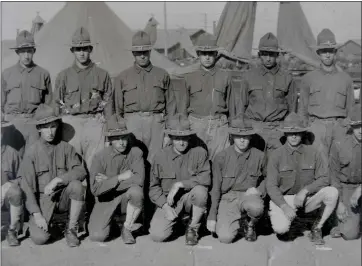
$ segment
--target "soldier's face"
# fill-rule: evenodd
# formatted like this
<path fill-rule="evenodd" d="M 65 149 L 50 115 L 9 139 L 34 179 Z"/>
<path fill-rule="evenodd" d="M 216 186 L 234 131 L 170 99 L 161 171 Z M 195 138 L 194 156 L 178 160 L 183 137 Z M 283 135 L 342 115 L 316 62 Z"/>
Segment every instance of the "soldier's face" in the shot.
<path fill-rule="evenodd" d="M 48 142 L 53 142 L 54 139 L 56 135 L 57 130 L 59 126 L 59 122 L 57 121 L 53 121 L 53 122 L 42 125 L 38 125 L 38 130 L 40 134 L 41 138 Z"/>
<path fill-rule="evenodd" d="M 248 149 L 250 143 L 251 137 L 252 136 L 244 136 L 232 135 L 232 136 L 236 150 L 240 152 L 242 152 Z"/>
<path fill-rule="evenodd" d="M 276 52 L 260 51 L 259 54 L 259 56 L 264 67 L 268 68 L 269 69 L 273 68 L 277 63 L 277 59 L 280 53 Z"/>
<path fill-rule="evenodd" d="M 206 68 L 210 68 L 214 66 L 216 62 L 217 52 L 215 51 L 199 51 L 198 53 L 200 60 L 202 66 Z"/>
<path fill-rule="evenodd" d="M 147 67 L 150 63 L 150 51 L 140 51 L 136 52 L 133 52 L 133 53 L 135 60 L 136 64 L 140 66 L 141 67 Z"/>
<path fill-rule="evenodd" d="M 329 49 L 321 49 L 317 51 L 318 54 L 321 60 L 322 64 L 326 66 L 330 66 L 334 64 L 336 57 L 336 49 L 332 49 L 328 48 Z"/>
<path fill-rule="evenodd" d="M 76 60 L 77 61 L 82 64 L 83 64 L 87 63 L 90 59 L 90 55 L 92 50 L 93 49 L 89 46 L 85 47 L 78 47 L 72 48 L 73 50 L 74 55 Z"/>
<path fill-rule="evenodd" d="M 127 134 L 126 136 L 117 136 L 109 137 L 109 140 L 111 144 L 116 150 L 120 152 L 124 152 L 127 148 L 129 142 L 129 138 Z"/>
<path fill-rule="evenodd" d="M 357 125 L 359 126 L 354 126 L 352 127 L 354 136 L 355 136 L 358 141 L 361 141 L 362 139 L 362 125 Z"/>
<path fill-rule="evenodd" d="M 297 133 L 288 133 L 286 134 L 287 142 L 288 142 L 290 146 L 295 147 L 296 147 L 301 144 L 303 133 L 299 132 Z"/>
<path fill-rule="evenodd" d="M 16 51 L 19 57 L 19 60 L 22 65 L 27 66 L 31 65 L 33 61 L 33 56 L 35 52 L 35 49 L 33 48 L 21 48 L 23 49 L 19 49 Z"/>
<path fill-rule="evenodd" d="M 189 144 L 189 137 L 184 137 L 170 136 L 171 138 L 174 150 L 178 153 L 184 153 L 187 148 Z"/>

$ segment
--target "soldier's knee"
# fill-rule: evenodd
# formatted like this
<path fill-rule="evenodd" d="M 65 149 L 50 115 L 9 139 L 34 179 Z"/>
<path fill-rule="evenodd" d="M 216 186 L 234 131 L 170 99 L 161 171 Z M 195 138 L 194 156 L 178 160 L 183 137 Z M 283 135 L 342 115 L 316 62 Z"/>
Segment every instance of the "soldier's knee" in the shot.
<path fill-rule="evenodd" d="M 327 206 L 329 204 L 333 205 L 337 203 L 338 199 L 338 194 L 339 196 L 338 190 L 334 187 L 329 186 L 324 188 L 323 188 L 325 196 L 324 198 L 324 202 Z"/>
<path fill-rule="evenodd" d="M 9 188 L 6 194 L 6 195 L 8 199 L 10 204 L 14 206 L 21 206 L 23 201 L 23 194 L 21 189 L 19 186 L 12 184 Z"/>
<path fill-rule="evenodd" d="M 236 235 L 229 230 L 225 228 L 226 229 L 220 228 L 221 229 L 217 231 L 218 239 L 221 243 L 228 244 L 232 243 L 234 240 Z"/>
<path fill-rule="evenodd" d="M 341 234 L 343 239 L 348 241 L 349 240 L 355 240 L 359 238 L 360 238 L 361 234 L 359 231 L 360 230 L 353 230 L 345 231 L 341 230 Z"/>
<path fill-rule="evenodd" d="M 270 216 L 271 222 L 272 227 L 274 232 L 277 234 L 284 234 L 288 232 L 290 228 L 291 222 L 285 217 L 278 217 Z"/>
<path fill-rule="evenodd" d="M 80 201 L 84 201 L 85 199 L 86 189 L 82 184 L 81 182 L 77 180 L 73 180 L 68 184 L 68 188 L 70 193 L 70 198 L 74 200 Z"/>
<path fill-rule="evenodd" d="M 107 230 L 103 230 L 99 231 L 92 231 L 94 232 L 90 231 L 89 233 L 89 237 L 91 241 L 96 242 L 105 242 L 108 237 L 109 233 Z"/>
<path fill-rule="evenodd" d="M 129 202 L 133 205 L 139 208 L 142 208 L 143 204 L 144 196 L 143 189 L 139 186 L 133 186 L 129 188 L 127 192 L 129 198 Z"/>
<path fill-rule="evenodd" d="M 199 186 L 195 186 L 190 192 L 192 195 L 191 200 L 192 198 L 192 205 L 194 205 L 200 207 L 206 207 L 208 198 L 208 191 L 206 187 L 198 185 Z"/>
<path fill-rule="evenodd" d="M 31 232 L 30 235 L 30 237 L 34 244 L 39 245 L 43 245 L 47 243 L 50 237 L 50 235 L 44 232 L 45 233 L 36 232 L 38 233 Z"/>
<path fill-rule="evenodd" d="M 245 203 L 245 207 L 244 207 L 246 211 L 248 216 L 253 218 L 257 218 L 263 215 L 264 209 L 263 201 L 261 200 L 250 200 Z"/>
<path fill-rule="evenodd" d="M 150 235 L 151 239 L 155 242 L 164 242 L 169 236 L 169 234 L 167 232 L 159 230 L 160 231 L 156 231 L 151 229 L 150 231 Z"/>

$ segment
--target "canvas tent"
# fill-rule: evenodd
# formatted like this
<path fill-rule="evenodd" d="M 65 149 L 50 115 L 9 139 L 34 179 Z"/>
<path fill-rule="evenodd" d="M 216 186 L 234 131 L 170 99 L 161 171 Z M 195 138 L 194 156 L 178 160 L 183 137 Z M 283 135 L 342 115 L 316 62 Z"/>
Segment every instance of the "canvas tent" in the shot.
<path fill-rule="evenodd" d="M 48 70 L 53 80 L 60 71 L 70 66 L 73 62 L 74 58 L 69 49 L 72 35 L 76 29 L 82 26 L 86 27 L 89 31 L 93 42 L 97 43 L 94 47 L 92 55 L 92 60 L 100 66 L 105 69 L 113 76 L 124 70 L 133 64 L 134 59 L 130 50 L 132 37 L 134 33 L 104 2 L 67 2 L 65 6 L 47 23 L 35 37 L 35 42 L 39 46 L 33 60 L 39 65 Z M 178 66 L 156 51 L 153 50 L 151 54 L 152 63 L 157 66 L 167 69 L 177 69 Z M 16 63 L 17 57 L 14 52 L 11 59 L 8 57 L 3 59 L 3 69 Z"/>

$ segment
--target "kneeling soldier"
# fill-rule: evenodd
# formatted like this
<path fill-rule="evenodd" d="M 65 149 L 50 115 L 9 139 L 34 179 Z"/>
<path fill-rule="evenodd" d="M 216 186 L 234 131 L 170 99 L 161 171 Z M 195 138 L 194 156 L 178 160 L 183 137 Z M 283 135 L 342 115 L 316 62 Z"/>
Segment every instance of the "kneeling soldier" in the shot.
<path fill-rule="evenodd" d="M 122 239 L 125 244 L 134 244 L 135 240 L 132 234 L 132 228 L 134 223 L 140 214 L 143 207 L 143 190 L 145 171 L 142 151 L 130 143 L 130 131 L 127 130 L 126 121 L 122 118 L 117 119 L 117 115 L 113 115 L 107 123 L 107 130 L 105 134 L 110 142 L 110 146 L 106 148 L 95 156 L 91 165 L 90 178 L 91 191 L 97 198 L 94 208 L 90 217 L 89 228 L 90 236 L 91 240 L 103 242 L 109 237 L 111 221 L 117 209 L 120 208 L 122 214 L 126 213 L 126 219 L 122 229 Z"/>
<path fill-rule="evenodd" d="M 329 186 L 329 180 L 327 166 L 321 151 L 316 150 L 313 146 L 309 146 L 302 144 L 302 139 L 305 135 L 306 129 L 304 126 L 302 117 L 292 112 L 284 121 L 284 126 L 280 130 L 285 133 L 286 141 L 284 145 L 272 152 L 267 168 L 267 178 L 266 185 L 267 191 L 271 199 L 269 213 L 273 229 L 278 234 L 283 235 L 289 231 L 291 223 L 296 216 L 297 209 L 300 209 L 307 214 L 324 206 L 322 215 L 316 219 L 309 236 L 312 242 L 320 245 L 325 243 L 322 237 L 322 228 L 326 221 L 332 213 L 337 203 L 338 197 L 338 192 L 336 188 Z"/>
<path fill-rule="evenodd" d="M 70 212 L 69 216 L 68 227 L 65 233 L 66 242 L 71 247 L 78 246 L 80 242 L 77 236 L 77 230 L 78 222 L 84 203 L 85 195 L 86 191 L 81 182 L 83 181 L 86 175 L 86 171 L 79 156 L 71 145 L 57 138 L 57 131 L 62 122 L 60 117 L 56 116 L 52 108 L 46 105 L 40 105 L 36 111 L 35 116 L 35 123 L 41 137 L 27 150 L 25 154 L 19 170 L 18 177 L 21 178 L 21 185 L 26 197 L 26 207 L 31 216 L 29 222 L 30 236 L 34 243 L 40 245 L 45 244 L 53 234 L 52 233 L 54 218 L 53 214 L 58 213 Z"/>
<path fill-rule="evenodd" d="M 166 133 L 170 137 L 172 145 L 168 146 L 156 154 L 151 170 L 150 197 L 151 201 L 157 205 L 157 209 L 151 222 L 150 235 L 153 240 L 159 242 L 164 241 L 172 235 L 178 217 L 180 217 L 182 212 L 192 214 L 191 220 L 186 232 L 186 245 L 196 245 L 198 242 L 198 233 L 201 218 L 206 211 L 208 195 L 208 188 L 211 182 L 210 173 L 210 164 L 208 160 L 207 152 L 202 147 L 191 147 L 189 144 L 190 136 L 195 134 L 190 128 L 190 124 L 186 116 L 178 114 L 167 121 L 167 126 Z"/>
<path fill-rule="evenodd" d="M 18 180 L 16 177 L 20 162 L 20 155 L 15 149 L 8 145 L 6 145 L 2 138 L 1 145 L 1 208 L 5 205 L 10 212 L 10 223 L 8 232 L 6 238 L 9 246 L 17 246 L 20 244 L 17 236 L 18 230 L 22 222 L 20 222 L 23 209 L 23 197 L 22 192 L 18 184 Z M 13 124 L 12 123 L 3 121 L 1 121 L 1 131 L 3 136 L 3 131 Z"/>
<path fill-rule="evenodd" d="M 351 116 L 351 128 L 347 133 L 343 140 L 339 140 L 332 144 L 331 155 L 332 181 L 332 185 L 339 190 L 339 203 L 337 209 L 337 215 L 340 221 L 340 225 L 331 232 L 332 237 L 337 237 L 341 236 L 346 240 L 358 239 L 360 236 L 361 208 L 361 186 L 362 182 L 361 177 L 361 145 L 362 135 L 361 112 L 361 105 L 357 104 L 353 109 Z"/>
<path fill-rule="evenodd" d="M 265 194 L 265 181 L 258 184 L 263 174 L 264 168 L 264 153 L 249 145 L 252 137 L 256 133 L 248 122 L 241 119 L 236 119 L 231 121 L 231 126 L 228 131 L 232 138 L 234 144 L 218 154 L 213 163 L 213 187 L 211 193 L 211 207 L 207 223 L 207 227 L 209 231 L 217 233 L 220 242 L 227 243 L 231 243 L 235 238 L 240 228 L 240 220 L 245 212 L 249 218 L 246 224 L 244 235 L 247 241 L 256 241 L 255 223 L 263 213 L 264 207 L 264 203 L 261 196 Z"/>

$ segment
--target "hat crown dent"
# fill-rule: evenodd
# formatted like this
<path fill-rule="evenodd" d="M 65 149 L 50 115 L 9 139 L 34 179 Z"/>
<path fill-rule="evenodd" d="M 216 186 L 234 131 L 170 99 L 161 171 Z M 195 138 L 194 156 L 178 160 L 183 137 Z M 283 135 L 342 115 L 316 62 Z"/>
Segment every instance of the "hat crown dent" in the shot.
<path fill-rule="evenodd" d="M 304 121 L 302 117 L 294 112 L 292 112 L 286 117 L 283 124 L 283 128 L 286 129 L 300 129 L 304 128 Z"/>
<path fill-rule="evenodd" d="M 177 114 L 167 120 L 167 129 L 179 132 L 191 131 L 191 126 L 189 121 L 187 117 L 185 115 L 181 114 Z"/>
<path fill-rule="evenodd" d="M 151 39 L 149 35 L 145 32 L 143 31 L 139 31 L 135 33 L 132 38 L 132 46 L 151 46 Z"/>
<path fill-rule="evenodd" d="M 202 47 L 208 48 L 212 48 L 217 47 L 217 40 L 215 36 L 210 34 L 204 33 L 199 37 L 197 44 L 197 46 Z"/>
<path fill-rule="evenodd" d="M 37 123 L 41 122 L 39 123 L 45 122 L 43 123 L 48 123 L 46 120 L 49 120 L 49 123 L 53 121 L 55 117 L 57 119 L 58 117 L 55 112 L 55 111 L 51 106 L 44 104 L 40 104 L 36 110 L 34 117 L 35 122 Z"/>
<path fill-rule="evenodd" d="M 29 31 L 25 30 L 24 30 L 20 32 L 16 38 L 16 44 L 17 48 L 28 47 L 34 47 L 35 45 L 34 37 Z"/>
<path fill-rule="evenodd" d="M 122 132 L 127 131 L 127 128 L 126 123 L 124 119 L 119 117 L 116 115 L 112 115 L 107 121 L 107 131 L 110 132 Z"/>
<path fill-rule="evenodd" d="M 336 45 L 336 41 L 334 33 L 331 30 L 327 28 L 325 28 L 318 34 L 317 39 L 317 45 Z"/>
<path fill-rule="evenodd" d="M 262 49 L 268 49 L 266 48 L 275 49 L 279 49 L 279 45 L 277 37 L 273 34 L 274 33 L 269 32 L 262 37 L 261 38 L 259 44 L 259 50 Z"/>
<path fill-rule="evenodd" d="M 74 33 L 72 37 L 72 44 L 82 44 L 91 43 L 91 40 L 90 35 L 87 29 L 83 27 L 79 27 Z"/>

